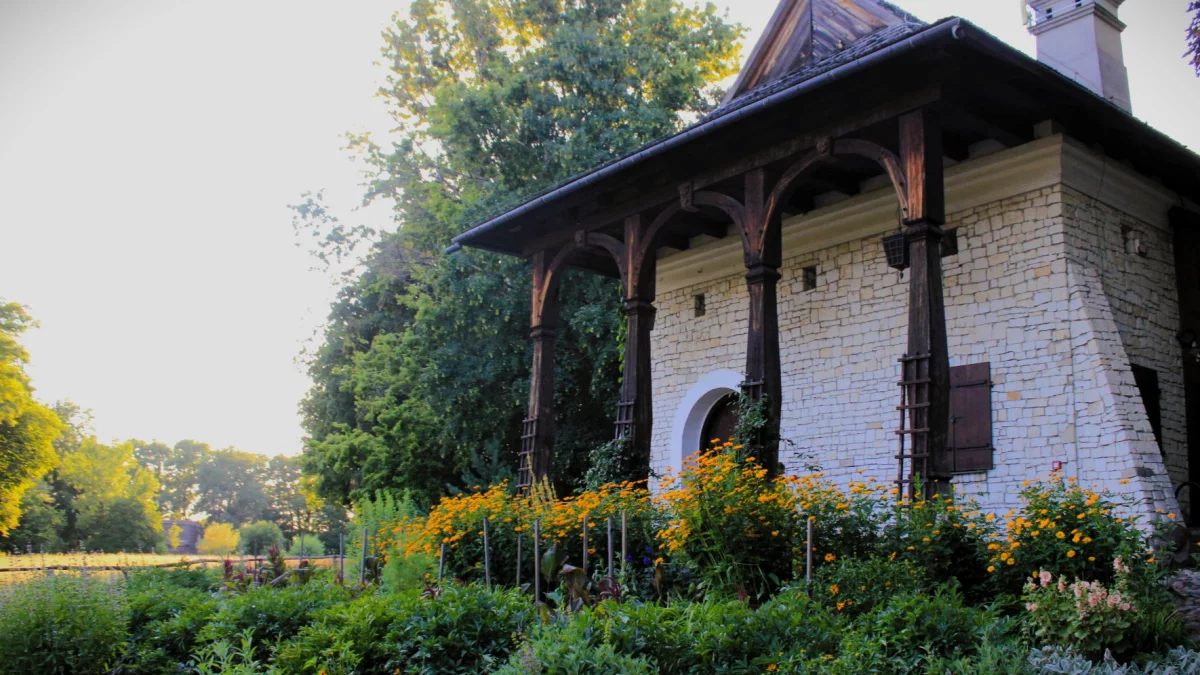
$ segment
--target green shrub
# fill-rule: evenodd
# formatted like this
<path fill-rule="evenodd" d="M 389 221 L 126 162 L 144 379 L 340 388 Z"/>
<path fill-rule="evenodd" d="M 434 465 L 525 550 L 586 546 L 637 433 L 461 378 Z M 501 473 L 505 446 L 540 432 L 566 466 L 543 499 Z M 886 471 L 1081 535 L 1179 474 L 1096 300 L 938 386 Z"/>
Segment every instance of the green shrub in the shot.
<path fill-rule="evenodd" d="M 660 672 L 648 661 L 618 653 L 611 645 L 574 644 L 550 637 L 532 641 L 522 646 L 518 653 L 513 655 L 509 663 L 496 671 L 497 675 L 655 675 Z"/>
<path fill-rule="evenodd" d="M 323 543 L 316 535 L 308 534 L 303 534 L 294 538 L 290 547 L 287 551 L 288 556 L 301 556 L 301 548 L 300 544 L 303 540 L 303 556 L 323 556 L 325 553 L 325 548 Z"/>
<path fill-rule="evenodd" d="M 1138 609 L 1123 576 L 1119 576 L 1116 584 L 1110 588 L 1101 583 L 1076 580 L 1068 584 L 1061 576 L 1056 581 L 1051 573 L 1043 571 L 1037 583 L 1029 583 L 1022 598 L 1027 612 L 1024 617 L 1031 634 L 1037 644 L 1068 647 L 1090 658 L 1101 657 L 1108 649 L 1119 656 L 1128 651 L 1132 644 L 1130 628 L 1137 619 Z"/>
<path fill-rule="evenodd" d="M 1119 515 L 1130 503 L 1109 493 L 1085 489 L 1056 475 L 1049 479 L 1028 483 L 1021 492 L 1022 506 L 1009 523 L 1005 538 L 993 543 L 989 568 L 1001 590 L 1017 595 L 1031 576 L 1044 570 L 1066 578 L 1108 583 L 1114 580 L 1116 559 L 1121 558 L 1131 577 L 1141 586 L 1149 585 L 1154 574 L 1154 566 L 1143 535 L 1134 519 Z"/>
<path fill-rule="evenodd" d="M 197 634 L 216 610 L 217 604 L 210 594 L 216 582 L 216 576 L 201 572 L 156 570 L 132 574 L 127 583 L 129 641 L 118 672 L 151 675 L 187 672 L 184 665 L 188 662 Z"/>
<path fill-rule="evenodd" d="M 218 608 L 208 625 L 201 631 L 200 640 L 204 642 L 224 640 L 234 644 L 246 630 L 255 645 L 269 644 L 291 638 L 321 610 L 334 606 L 351 598 L 349 590 L 340 586 L 319 581 L 299 586 L 251 586 L 242 594 L 225 593 L 220 596 Z"/>
<path fill-rule="evenodd" d="M 128 634 L 126 622 L 126 600 L 122 584 L 118 581 L 100 580 L 92 576 L 59 574 L 0 588 L 0 672 L 75 675 L 104 674 L 116 663 Z"/>
<path fill-rule="evenodd" d="M 260 520 L 242 527 L 239 532 L 241 550 L 249 555 L 256 556 L 266 555 L 268 550 L 273 547 L 282 549 L 284 545 L 284 535 L 278 525 L 272 522 Z"/>
<path fill-rule="evenodd" d="M 969 606 L 955 587 L 947 585 L 939 587 L 932 593 L 915 593 L 896 596 L 890 602 L 864 617 L 844 634 L 836 664 L 831 665 L 831 671 L 837 673 L 879 672 L 892 673 L 921 673 L 934 659 L 967 657 L 975 654 L 989 630 L 1004 636 L 1014 629 L 1012 620 L 1002 619 L 992 611 Z"/>
<path fill-rule="evenodd" d="M 979 601 L 992 594 L 988 587 L 989 545 L 995 537 L 992 519 L 983 515 L 976 502 L 935 494 L 929 499 L 910 504 L 905 501 L 891 502 L 883 515 L 884 525 L 875 556 L 907 564 L 910 569 L 918 569 L 932 584 L 956 580 L 971 601 Z"/>
<path fill-rule="evenodd" d="M 389 556 L 383 574 L 384 587 L 391 593 L 397 593 L 421 589 L 428 583 L 437 568 L 437 561 L 422 553 L 414 553 L 406 556 L 401 554 L 398 550 L 394 550 Z"/>
<path fill-rule="evenodd" d="M 197 549 L 200 554 L 211 555 L 228 555 L 238 549 L 239 535 L 232 525 L 225 523 L 213 523 L 205 528 L 202 538 L 197 545 Z"/>
<path fill-rule="evenodd" d="M 387 672 L 399 671 L 406 674 L 434 675 L 476 673 L 488 670 L 494 664 L 506 661 L 517 646 L 517 633 L 531 625 L 537 613 L 528 597 L 514 590 L 487 590 L 477 584 L 463 587 L 447 587 L 440 596 L 429 598 L 414 597 L 398 609 L 401 613 L 391 625 L 386 641 L 392 659 L 387 664 Z"/>
<path fill-rule="evenodd" d="M 814 576 L 813 597 L 826 606 L 852 617 L 871 612 L 878 606 L 886 603 L 895 595 L 917 592 L 927 584 L 924 568 L 909 560 L 891 560 L 884 558 L 871 558 L 866 560 L 844 559 L 819 567 Z"/>
<path fill-rule="evenodd" d="M 422 600 L 411 594 L 407 596 L 368 594 L 344 604 L 338 605 L 317 613 L 311 623 L 301 629 L 295 637 L 280 646 L 276 656 L 276 666 L 284 673 L 305 674 L 348 675 L 352 673 L 391 672 L 384 670 L 391 656 L 384 641 L 392 623 L 409 612 L 411 603 Z"/>
<path fill-rule="evenodd" d="M 1180 675 L 1200 672 L 1200 652 L 1181 648 L 1173 649 L 1162 657 L 1140 665 L 1135 664 L 1123 665 L 1108 657 L 1097 663 L 1063 648 L 1044 648 L 1031 650 L 1027 656 L 1028 672 L 1041 674 L 1102 675 Z"/>

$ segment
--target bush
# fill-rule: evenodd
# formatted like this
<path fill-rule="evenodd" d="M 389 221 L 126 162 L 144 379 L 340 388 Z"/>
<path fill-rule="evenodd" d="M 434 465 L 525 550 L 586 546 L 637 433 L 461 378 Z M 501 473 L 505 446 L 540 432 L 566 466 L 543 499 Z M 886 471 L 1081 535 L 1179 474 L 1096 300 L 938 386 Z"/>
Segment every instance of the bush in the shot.
<path fill-rule="evenodd" d="M 284 545 L 284 536 L 278 525 L 272 522 L 261 520 L 241 527 L 239 534 L 241 550 L 248 555 L 257 556 L 265 555 L 271 547 L 282 549 Z"/>
<path fill-rule="evenodd" d="M 1090 658 L 1102 656 L 1108 649 L 1119 656 L 1130 648 L 1129 629 L 1137 617 L 1138 610 L 1124 577 L 1119 574 L 1115 587 L 1110 590 L 1101 583 L 1076 580 L 1069 585 L 1061 575 L 1056 581 L 1050 572 L 1042 571 L 1038 580 L 1027 585 L 1022 599 L 1028 612 L 1025 617 L 1029 629 L 1037 644 L 1069 647 Z"/>
<path fill-rule="evenodd" d="M 492 664 L 507 661 L 517 646 L 517 635 L 532 624 L 538 614 L 529 598 L 513 590 L 489 591 L 480 586 L 473 585 L 464 587 L 448 587 L 437 597 L 425 598 L 413 596 L 398 609 L 399 615 L 390 626 L 386 640 L 386 647 L 392 658 L 386 665 L 387 671 L 416 675 L 460 674 L 486 672 Z"/>
<path fill-rule="evenodd" d="M 701 578 L 700 589 L 706 592 L 764 598 L 793 576 L 793 538 L 796 526 L 793 489 L 788 481 L 768 477 L 767 469 L 758 464 L 755 458 L 740 455 L 741 447 L 726 441 L 706 454 L 693 456 L 686 460 L 684 469 L 678 476 L 668 475 L 662 482 L 666 527 L 657 533 L 665 550 L 696 571 Z"/>
<path fill-rule="evenodd" d="M 199 570 L 151 570 L 132 574 L 127 582 L 129 641 L 119 672 L 152 675 L 184 672 L 184 666 L 189 660 L 197 634 L 216 610 L 217 604 L 210 594 L 217 587 L 218 577 Z"/>
<path fill-rule="evenodd" d="M 933 660 L 974 656 L 988 633 L 1002 635 L 1014 630 L 1012 621 L 1002 619 L 992 611 L 969 606 L 955 587 L 947 585 L 938 588 L 932 593 L 923 593 L 899 595 L 873 613 L 866 615 L 844 635 L 837 660 L 831 669 L 838 673 L 882 672 L 887 673 L 924 673 Z"/>
<path fill-rule="evenodd" d="M 349 590 L 338 585 L 316 582 L 298 586 L 251 586 L 241 595 L 223 594 L 219 599 L 219 605 L 210 622 L 201 632 L 200 640 L 206 642 L 221 640 L 236 644 L 247 630 L 254 644 L 263 645 L 291 638 L 320 611 L 334 606 L 351 598 Z"/>
<path fill-rule="evenodd" d="M 165 538 L 162 528 L 161 517 L 156 511 L 153 504 L 130 498 L 122 497 L 100 505 L 97 511 L 89 516 L 88 534 L 85 544 L 87 550 L 113 553 L 120 552 L 166 552 Z"/>
<path fill-rule="evenodd" d="M 405 555 L 397 552 L 389 556 L 383 574 L 383 583 L 388 592 L 392 593 L 419 590 L 431 581 L 437 567 L 437 560 L 421 552 Z"/>
<path fill-rule="evenodd" d="M 214 523 L 205 528 L 202 538 L 197 545 L 197 549 L 200 554 L 211 555 L 227 555 L 237 550 L 239 535 L 232 525 L 225 523 Z"/>
<path fill-rule="evenodd" d="M 301 556 L 301 548 L 300 544 L 303 540 L 303 554 L 306 556 L 322 556 L 326 553 L 324 545 L 316 535 L 305 534 L 299 535 L 293 539 L 291 546 L 287 551 L 288 556 Z"/>
<path fill-rule="evenodd" d="M 1007 533 L 1003 539 L 992 544 L 989 569 L 1002 591 L 1018 594 L 1031 576 L 1044 570 L 1069 578 L 1109 583 L 1114 580 L 1114 563 L 1119 556 L 1133 579 L 1145 579 L 1153 576 L 1153 557 L 1134 518 L 1120 516 L 1122 510 L 1133 506 L 1107 492 L 1098 492 L 1081 488 L 1071 479 L 1064 480 L 1057 473 L 1048 479 L 1027 483 L 1021 493 L 1022 507 L 1007 524 Z"/>
<path fill-rule="evenodd" d="M 826 606 L 850 617 L 872 612 L 877 606 L 885 605 L 893 596 L 920 591 L 927 583 L 924 568 L 906 560 L 890 560 L 883 558 L 873 558 L 865 560 L 843 559 L 819 568 L 814 576 L 813 597 Z"/>
<path fill-rule="evenodd" d="M 573 644 L 552 638 L 544 638 L 524 644 L 518 653 L 512 656 L 509 663 L 496 671 L 497 675 L 655 675 L 659 672 L 649 661 L 617 653 L 611 645 Z"/>
<path fill-rule="evenodd" d="M 370 594 L 346 603 L 318 612 L 312 622 L 300 630 L 294 638 L 280 646 L 274 663 L 281 672 L 299 674 L 348 675 L 352 673 L 391 672 L 385 669 L 391 655 L 384 640 L 392 623 L 405 614 L 406 605 L 417 600 L 414 594 L 399 596 Z"/>
<path fill-rule="evenodd" d="M 104 581 L 88 575 L 56 574 L 0 589 L 0 656 L 0 672 L 81 675 L 106 673 L 116 662 L 128 634 L 126 622 L 126 599 L 121 583 Z"/>
<path fill-rule="evenodd" d="M 1063 648 L 1032 649 L 1027 656 L 1028 670 L 1034 673 L 1084 675 L 1180 675 L 1200 672 L 1200 652 L 1179 648 L 1172 650 L 1161 658 L 1139 665 L 1134 664 L 1122 665 L 1109 656 L 1097 663 Z"/>

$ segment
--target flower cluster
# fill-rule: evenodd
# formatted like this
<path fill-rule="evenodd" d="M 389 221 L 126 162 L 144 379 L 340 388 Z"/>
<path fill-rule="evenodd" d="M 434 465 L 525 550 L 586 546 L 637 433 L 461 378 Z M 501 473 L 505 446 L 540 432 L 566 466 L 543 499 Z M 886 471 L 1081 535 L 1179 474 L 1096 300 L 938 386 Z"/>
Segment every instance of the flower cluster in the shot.
<path fill-rule="evenodd" d="M 1117 581 L 1112 589 L 1097 581 L 1076 580 L 1068 584 L 1065 578 L 1044 570 L 1033 573 L 1033 580 L 1026 584 L 1023 597 L 1027 624 L 1032 635 L 1041 644 L 1052 644 L 1072 647 L 1086 654 L 1097 655 L 1108 649 L 1119 651 L 1126 641 L 1125 632 L 1132 624 L 1134 614 L 1139 611 L 1128 587 L 1128 570 L 1118 558 L 1113 565 Z"/>

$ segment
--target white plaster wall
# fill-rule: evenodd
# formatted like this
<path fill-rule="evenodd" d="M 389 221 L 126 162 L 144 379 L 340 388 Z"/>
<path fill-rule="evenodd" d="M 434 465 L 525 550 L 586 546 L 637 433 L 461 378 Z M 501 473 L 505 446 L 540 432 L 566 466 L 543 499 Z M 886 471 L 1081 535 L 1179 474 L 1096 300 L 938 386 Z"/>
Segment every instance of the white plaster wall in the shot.
<path fill-rule="evenodd" d="M 1112 232 L 1122 252 L 1121 226 L 1152 227 L 1102 203 L 1081 201 L 1082 195 L 1063 184 L 1061 165 L 1044 186 L 960 209 L 948 216 L 947 228 L 958 227 L 959 254 L 943 259 L 951 365 L 990 361 L 992 369 L 995 470 L 956 477 L 955 482 L 999 513 L 1016 505 L 1021 482 L 1050 472 L 1052 461 L 1061 461 L 1068 475 L 1140 496 L 1147 506 L 1174 506 L 1163 468 L 1129 370 L 1130 359 L 1158 369 L 1162 387 L 1164 436 L 1176 470 L 1183 472 L 1182 381 L 1176 348 L 1167 348 L 1178 322 L 1168 241 L 1148 257 L 1112 264 Z M 897 362 L 905 347 L 907 322 L 907 279 L 886 266 L 878 234 L 805 251 L 793 232 L 778 288 L 783 379 L 782 435 L 792 443 L 780 449 L 791 472 L 815 460 L 833 479 L 846 483 L 859 469 L 883 482 L 896 478 Z M 748 298 L 740 271 L 691 282 L 662 284 L 653 339 L 655 394 L 653 461 L 657 471 L 677 464 L 684 449 L 671 447 L 672 425 L 684 394 L 707 373 L 720 369 L 743 371 Z M 801 269 L 818 266 L 818 288 L 803 291 Z M 707 315 L 694 318 L 693 296 L 706 295 Z M 882 231 L 889 227 L 883 218 L 867 230 Z"/>

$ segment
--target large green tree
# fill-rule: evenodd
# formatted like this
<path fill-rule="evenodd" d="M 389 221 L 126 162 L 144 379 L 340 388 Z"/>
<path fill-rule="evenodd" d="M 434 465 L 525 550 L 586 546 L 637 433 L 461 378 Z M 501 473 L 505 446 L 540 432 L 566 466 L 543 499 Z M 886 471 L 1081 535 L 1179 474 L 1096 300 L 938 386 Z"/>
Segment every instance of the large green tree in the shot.
<path fill-rule="evenodd" d="M 387 200 L 393 209 L 397 229 L 381 237 L 333 306 L 322 345 L 308 357 L 314 386 L 302 406 L 308 438 L 304 459 L 322 497 L 345 502 L 384 490 L 405 490 L 423 504 L 433 501 L 471 465 L 478 475 L 492 457 L 506 469 L 514 463 L 528 386 L 529 271 L 526 262 L 475 251 L 441 255 L 451 236 L 500 208 L 677 129 L 715 104 L 713 84 L 734 71 L 740 28 L 728 24 L 711 4 L 700 7 L 677 0 L 416 0 L 384 33 L 388 82 L 379 93 L 396 126 L 389 139 L 352 135 L 350 145 L 369 167 L 365 201 Z M 556 388 L 559 489 L 571 489 L 582 475 L 588 450 L 609 436 L 619 377 L 619 290 L 612 281 L 574 274 L 563 285 Z M 359 229 L 346 227 L 327 212 L 318 194 L 295 206 L 297 224 L 314 234 L 318 255 L 327 261 L 350 248 Z"/>
<path fill-rule="evenodd" d="M 19 521 L 23 494 L 54 466 L 56 456 L 52 445 L 61 431 L 59 420 L 50 409 L 34 400 L 30 380 L 24 369 L 30 357 L 18 340 L 22 333 L 35 324 L 23 307 L 15 303 L 7 303 L 0 299 L 0 536 L 5 536 Z"/>
<path fill-rule="evenodd" d="M 270 503 L 262 481 L 268 458 L 262 455 L 245 452 L 232 448 L 208 452 L 197 469 L 197 483 L 198 497 L 195 504 L 195 511 L 207 513 L 211 522 L 229 523 L 236 528 L 244 524 L 266 518 L 269 513 Z"/>

